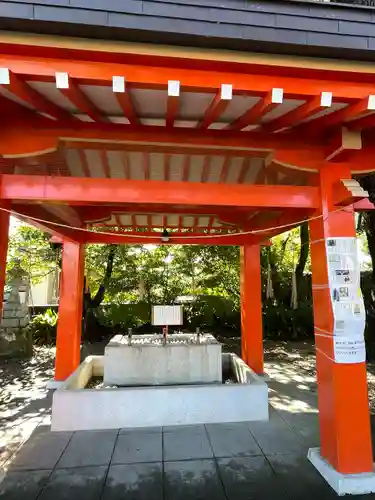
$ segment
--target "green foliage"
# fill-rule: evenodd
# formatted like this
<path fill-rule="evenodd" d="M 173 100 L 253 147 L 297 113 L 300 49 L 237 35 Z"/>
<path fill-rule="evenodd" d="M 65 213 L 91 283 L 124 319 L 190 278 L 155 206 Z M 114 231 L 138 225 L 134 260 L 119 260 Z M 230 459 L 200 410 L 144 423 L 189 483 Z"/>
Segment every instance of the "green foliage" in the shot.
<path fill-rule="evenodd" d="M 150 323 L 150 308 L 148 304 L 144 302 L 134 304 L 111 304 L 102 306 L 99 311 L 97 319 L 100 325 L 116 330 L 117 329 L 125 330 L 130 327 L 134 328 Z"/>
<path fill-rule="evenodd" d="M 48 309 L 45 313 L 35 316 L 30 322 L 27 328 L 31 334 L 33 339 L 33 343 L 37 345 L 50 345 L 56 342 L 56 333 L 58 316 L 56 312 L 50 309 Z"/>
<path fill-rule="evenodd" d="M 33 284 L 37 284 L 48 274 L 56 270 L 56 251 L 49 242 L 50 236 L 35 228 L 25 225 L 21 225 L 10 235 L 8 248 L 7 269 L 7 276 L 9 277 L 15 268 L 21 268 L 30 279 Z"/>

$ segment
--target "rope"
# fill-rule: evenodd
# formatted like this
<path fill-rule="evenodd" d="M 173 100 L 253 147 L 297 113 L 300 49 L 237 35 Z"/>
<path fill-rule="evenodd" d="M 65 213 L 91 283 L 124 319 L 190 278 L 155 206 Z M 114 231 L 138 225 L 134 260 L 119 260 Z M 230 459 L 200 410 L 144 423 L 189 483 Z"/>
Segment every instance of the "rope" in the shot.
<path fill-rule="evenodd" d="M 323 214 L 304 219 L 294 222 L 262 229 L 252 230 L 221 234 L 197 235 L 194 235 L 194 239 L 224 238 L 229 237 L 251 235 L 259 234 L 281 229 L 285 229 L 299 225 L 305 222 L 309 222 L 320 219 L 326 220 L 330 214 L 342 211 L 347 211 L 345 207 L 343 207 L 330 212 L 325 217 Z M 19 218 L 26 218 L 41 223 L 46 223 L 57 227 L 66 228 L 72 230 L 95 234 L 110 235 L 116 234 L 125 238 L 148 239 L 154 239 L 157 234 L 154 236 L 138 234 L 131 234 L 106 231 L 98 231 L 87 228 L 83 228 L 72 226 L 66 224 L 54 222 L 20 213 L 16 211 L 2 207 L 0 207 L 0 211 L 8 213 Z M 178 239 L 183 240 L 192 237 L 188 234 L 185 236 L 173 236 L 173 233 L 169 233 L 174 240 Z"/>

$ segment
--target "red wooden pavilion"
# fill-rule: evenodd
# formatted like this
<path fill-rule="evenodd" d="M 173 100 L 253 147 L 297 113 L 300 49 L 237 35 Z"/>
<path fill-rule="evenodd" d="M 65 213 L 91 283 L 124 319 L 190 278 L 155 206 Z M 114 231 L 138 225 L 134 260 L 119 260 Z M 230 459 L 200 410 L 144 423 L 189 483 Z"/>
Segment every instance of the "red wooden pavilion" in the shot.
<path fill-rule="evenodd" d="M 3 117 L 0 138 L 0 290 L 4 284 L 10 210 L 63 240 L 63 255 L 55 379 L 64 380 L 79 364 L 85 243 L 161 243 L 164 228 L 169 232 L 169 243 L 242 245 L 242 357 L 257 373 L 263 373 L 262 316 L 259 248 L 273 236 L 309 218 L 311 241 L 322 454 L 339 473 L 372 472 L 373 465 L 365 363 L 337 364 L 332 353 L 334 320 L 328 284 L 326 238 L 355 236 L 354 211 L 373 208 L 352 176 L 375 171 L 373 133 L 375 125 L 375 98 L 374 69 L 371 65 L 286 57 L 199 50 L 30 36 L 6 35 L 0 45 L 0 108 Z"/>

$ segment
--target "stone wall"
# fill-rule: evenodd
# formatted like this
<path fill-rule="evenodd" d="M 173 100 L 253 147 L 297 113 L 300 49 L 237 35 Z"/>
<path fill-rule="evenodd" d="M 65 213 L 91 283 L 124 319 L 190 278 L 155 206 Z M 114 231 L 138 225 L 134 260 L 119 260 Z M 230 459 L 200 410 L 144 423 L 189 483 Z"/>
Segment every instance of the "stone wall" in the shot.
<path fill-rule="evenodd" d="M 30 320 L 28 305 L 29 287 L 28 280 L 22 277 L 12 277 L 4 294 L 3 313 L 0 325 L 0 355 L 4 356 L 28 355 L 32 348 L 30 336 L 25 328 L 28 324 Z"/>

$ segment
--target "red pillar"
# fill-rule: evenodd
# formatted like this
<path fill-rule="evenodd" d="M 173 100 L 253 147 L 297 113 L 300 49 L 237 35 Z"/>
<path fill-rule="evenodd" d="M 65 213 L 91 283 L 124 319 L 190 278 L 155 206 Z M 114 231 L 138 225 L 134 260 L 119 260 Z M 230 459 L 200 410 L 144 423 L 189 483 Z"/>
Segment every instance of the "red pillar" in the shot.
<path fill-rule="evenodd" d="M 373 470 L 372 448 L 365 362 L 339 364 L 340 357 L 335 354 L 335 341 L 334 332 L 339 333 L 339 321 L 335 321 L 331 297 L 336 301 L 338 296 L 329 286 L 329 271 L 326 246 L 327 239 L 339 237 L 355 237 L 354 213 L 350 211 L 337 211 L 332 202 L 332 186 L 337 180 L 351 178 L 350 171 L 343 165 L 332 164 L 323 166 L 320 173 L 321 207 L 319 213 L 323 217 L 310 222 L 310 228 L 314 316 L 317 365 L 318 397 L 320 427 L 321 455 L 340 473 L 354 473 L 369 472 Z M 350 338 L 354 338 L 354 330 L 350 329 Z"/>
<path fill-rule="evenodd" d="M 261 278 L 260 255 L 260 244 L 256 245 L 246 245 L 240 248 L 241 268 L 241 344 L 242 358 L 257 374 L 263 374 L 264 370 L 263 355 L 263 339 L 262 316 Z"/>
<path fill-rule="evenodd" d="M 10 216 L 9 212 L 7 212 L 0 210 L 0 321 L 2 317 L 3 304 L 4 288 L 6 276 L 6 265 L 8 245 L 9 231 L 9 224 Z M 0 207 L 8 209 L 10 208 L 10 204 L 5 202 L 0 203 Z"/>
<path fill-rule="evenodd" d="M 80 348 L 82 321 L 83 291 L 84 281 L 84 249 L 83 245 L 77 242 L 69 241 L 64 241 L 62 253 L 62 267 L 60 285 L 59 314 L 57 330 L 55 380 L 60 381 L 64 380 L 79 366 L 80 360 Z"/>

